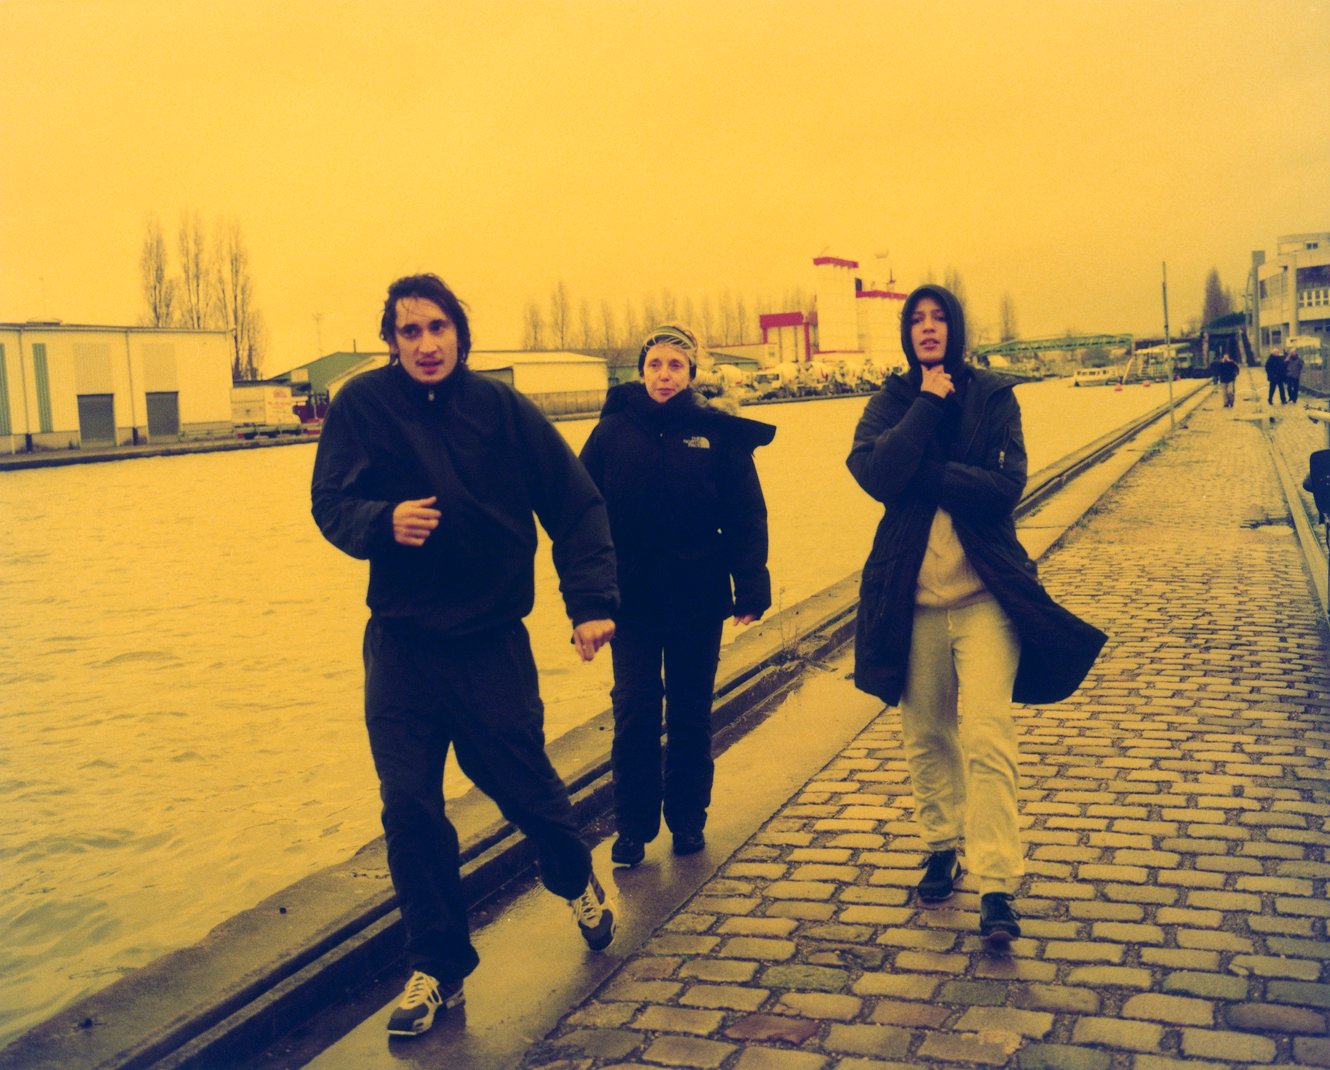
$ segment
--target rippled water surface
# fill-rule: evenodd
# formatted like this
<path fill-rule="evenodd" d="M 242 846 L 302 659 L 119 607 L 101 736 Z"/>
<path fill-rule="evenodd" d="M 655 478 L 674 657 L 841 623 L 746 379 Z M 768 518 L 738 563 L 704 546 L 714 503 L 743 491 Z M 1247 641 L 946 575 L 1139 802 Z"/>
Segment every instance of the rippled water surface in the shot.
<path fill-rule="evenodd" d="M 315 446 L 304 445 L 0 473 L 0 864 L 0 1043 L 127 971 L 199 938 L 220 921 L 318 868 L 339 861 L 379 834 L 377 791 L 362 724 L 360 643 L 367 567 L 325 544 L 308 515 L 308 484 Z M 779 604 L 789 606 L 860 567 L 878 510 L 850 479 L 843 462 L 864 398 L 754 407 L 745 413 L 778 424 L 777 440 L 756 454 L 771 516 L 771 567 Z M 1165 388 L 1077 389 L 1051 382 L 1020 387 L 1032 471 L 1165 400 Z M 608 706 L 609 658 L 583 666 L 573 655 L 546 544 L 542 543 L 536 610 L 528 620 L 541 673 L 550 738 Z M 592 421 L 559 424 L 574 450 L 581 449 Z"/>

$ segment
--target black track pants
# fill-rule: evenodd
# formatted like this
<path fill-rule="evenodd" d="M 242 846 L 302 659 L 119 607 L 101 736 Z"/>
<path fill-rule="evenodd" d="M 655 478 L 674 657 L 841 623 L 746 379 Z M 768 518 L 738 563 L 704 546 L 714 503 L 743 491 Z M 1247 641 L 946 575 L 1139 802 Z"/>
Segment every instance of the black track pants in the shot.
<path fill-rule="evenodd" d="M 462 979 L 479 963 L 470 941 L 460 877 L 457 834 L 445 813 L 442 785 L 445 760 L 452 745 L 463 772 L 535 846 L 544 887 L 564 898 L 575 898 L 585 889 L 591 870 L 590 855 L 577 830 L 565 787 L 546 756 L 536 669 L 523 624 L 477 636 L 448 637 L 427 633 L 407 622 L 371 619 L 364 634 L 366 721 L 381 794 L 389 866 L 406 931 L 406 954 L 412 969 L 422 969 L 443 981 Z"/>
<path fill-rule="evenodd" d="M 612 754 L 616 825 L 620 833 L 646 843 L 659 831 L 662 808 L 667 826 L 675 833 L 700 832 L 705 824 L 714 775 L 714 764 L 711 754 L 711 711 L 723 621 L 704 621 L 670 626 L 620 622 L 611 644 L 614 675 L 612 698 L 615 726 Z M 662 699 L 667 739 L 662 772 Z"/>

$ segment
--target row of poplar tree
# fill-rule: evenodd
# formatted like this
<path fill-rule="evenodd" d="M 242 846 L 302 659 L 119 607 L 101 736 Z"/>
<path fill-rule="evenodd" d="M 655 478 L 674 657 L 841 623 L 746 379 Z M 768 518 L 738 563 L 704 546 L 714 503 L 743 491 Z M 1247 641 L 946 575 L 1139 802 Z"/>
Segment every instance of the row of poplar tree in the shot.
<path fill-rule="evenodd" d="M 179 266 L 173 270 L 170 264 L 170 248 L 160 220 L 151 217 L 146 223 L 140 265 L 145 312 L 141 320 L 145 326 L 227 330 L 230 336 L 233 379 L 260 379 L 266 335 L 262 314 L 256 303 L 248 252 L 239 223 L 226 217 L 218 220 L 210 238 L 197 211 L 181 215 L 175 246 Z"/>

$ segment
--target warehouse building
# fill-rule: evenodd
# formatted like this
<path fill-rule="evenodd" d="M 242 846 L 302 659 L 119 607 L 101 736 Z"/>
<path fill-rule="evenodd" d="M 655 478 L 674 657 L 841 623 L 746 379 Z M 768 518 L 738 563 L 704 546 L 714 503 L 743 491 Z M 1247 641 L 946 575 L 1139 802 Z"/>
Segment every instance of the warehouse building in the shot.
<path fill-rule="evenodd" d="M 0 452 L 13 453 L 136 445 L 231 433 L 231 353 L 227 331 L 81 325 L 48 322 L 0 323 Z"/>

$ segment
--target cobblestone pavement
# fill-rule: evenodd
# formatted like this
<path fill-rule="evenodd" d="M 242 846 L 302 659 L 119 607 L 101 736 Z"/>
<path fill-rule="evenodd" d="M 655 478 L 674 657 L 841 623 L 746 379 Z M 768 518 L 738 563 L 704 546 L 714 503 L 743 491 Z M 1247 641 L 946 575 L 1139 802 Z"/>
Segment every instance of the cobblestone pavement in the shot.
<path fill-rule="evenodd" d="M 1128 474 L 1040 565 L 1055 596 L 1111 633 L 1110 643 L 1082 690 L 1061 705 L 1018 708 L 1025 758 L 1023 788 L 1027 874 L 1018 902 L 1025 934 L 1004 955 L 987 952 L 976 938 L 977 895 L 965 886 L 943 907 L 922 908 L 912 897 L 923 847 L 913 832 L 897 714 L 887 709 L 755 834 L 584 1003 L 525 1055 L 523 1066 L 562 1070 L 638 1066 L 787 1070 L 1005 1066 L 1034 1070 L 1147 1070 L 1330 1065 L 1330 857 L 1330 711 L 1328 645 L 1261 431 L 1211 402 Z"/>
<path fill-rule="evenodd" d="M 1239 397 L 1231 415 L 1239 419 L 1257 416 L 1265 420 L 1292 476 L 1311 523 L 1317 524 L 1317 513 L 1311 494 L 1301 489 L 1301 485 L 1308 472 L 1308 459 L 1311 452 L 1330 447 L 1330 428 L 1325 424 L 1312 421 L 1305 414 L 1312 409 L 1325 410 L 1330 401 L 1303 392 L 1298 403 L 1292 405 L 1266 404 L 1265 385 L 1262 375 L 1259 394 L 1254 388 L 1239 392 Z M 1256 379 L 1249 369 L 1249 382 L 1256 385 Z"/>

